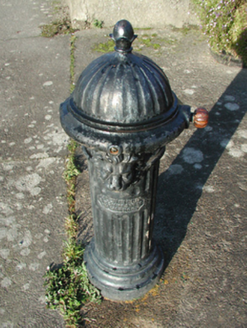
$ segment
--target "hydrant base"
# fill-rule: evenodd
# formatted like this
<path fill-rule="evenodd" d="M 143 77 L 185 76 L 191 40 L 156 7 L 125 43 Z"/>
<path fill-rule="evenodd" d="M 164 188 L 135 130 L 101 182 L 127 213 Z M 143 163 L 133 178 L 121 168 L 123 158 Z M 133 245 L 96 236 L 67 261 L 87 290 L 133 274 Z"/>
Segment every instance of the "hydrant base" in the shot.
<path fill-rule="evenodd" d="M 105 298 L 115 301 L 127 301 L 139 298 L 143 296 L 151 289 L 152 289 L 159 280 L 164 268 L 164 259 L 163 254 L 159 248 L 155 245 L 153 247 L 149 256 L 138 263 L 130 265 L 122 266 L 113 265 L 111 266 L 107 263 L 102 261 L 102 259 L 98 258 L 95 250 L 94 239 L 90 243 L 86 248 L 84 255 L 84 259 L 86 266 L 90 282 L 97 287 Z"/>

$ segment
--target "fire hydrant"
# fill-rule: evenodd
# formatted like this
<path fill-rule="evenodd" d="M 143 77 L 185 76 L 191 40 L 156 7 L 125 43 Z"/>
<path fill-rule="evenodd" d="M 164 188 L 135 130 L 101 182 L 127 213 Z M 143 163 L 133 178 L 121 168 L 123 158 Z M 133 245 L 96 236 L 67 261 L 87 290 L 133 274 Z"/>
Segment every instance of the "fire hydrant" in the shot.
<path fill-rule="evenodd" d="M 83 145 L 84 152 L 88 158 L 94 230 L 94 236 L 86 248 L 84 258 L 90 281 L 101 290 L 102 295 L 110 299 L 123 301 L 141 297 L 155 285 L 160 277 L 164 268 L 164 256 L 152 238 L 153 232 L 156 193 L 159 165 L 159 161 L 165 150 L 165 146 L 179 135 L 193 120 L 196 127 L 206 127 L 208 120 L 208 112 L 204 109 L 198 109 L 192 114 L 189 106 L 178 104 L 178 99 L 171 89 L 168 79 L 162 70 L 149 58 L 132 52 L 132 43 L 136 37 L 130 22 L 121 19 L 114 27 L 112 37 L 115 42 L 115 52 L 106 54 L 93 61 L 80 75 L 74 91 L 60 107 L 61 124 L 68 135 Z"/>

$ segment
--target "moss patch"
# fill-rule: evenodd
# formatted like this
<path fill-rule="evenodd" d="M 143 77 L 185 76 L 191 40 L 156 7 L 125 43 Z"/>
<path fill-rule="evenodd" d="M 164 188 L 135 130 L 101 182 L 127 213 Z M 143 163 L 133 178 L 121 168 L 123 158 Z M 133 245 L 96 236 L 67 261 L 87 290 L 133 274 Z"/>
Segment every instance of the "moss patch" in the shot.
<path fill-rule="evenodd" d="M 154 34 L 144 34 L 139 36 L 137 40 L 135 50 L 140 51 L 145 47 L 151 48 L 157 51 L 160 49 L 161 49 L 162 45 L 173 45 L 177 40 L 169 38 L 163 38 L 159 37 L 157 33 L 152 33 Z"/>
<path fill-rule="evenodd" d="M 151 48 L 157 51 L 161 49 L 162 45 L 173 45 L 177 40 L 173 39 L 163 38 L 159 37 L 157 33 L 149 34 L 144 33 L 146 34 L 138 35 L 138 37 L 133 45 L 134 50 L 136 51 L 140 51 L 145 47 Z M 101 43 L 94 44 L 92 50 L 97 52 L 106 53 L 114 51 L 115 43 L 112 39 L 110 39 L 105 42 Z"/>
<path fill-rule="evenodd" d="M 147 27 L 145 28 L 134 28 L 135 31 L 140 30 L 152 30 L 152 28 L 151 27 Z"/>
<path fill-rule="evenodd" d="M 199 30 L 199 27 L 196 25 L 185 25 L 181 28 L 173 27 L 173 29 L 172 27 L 173 31 L 182 33 L 184 36 L 188 34 L 191 31 L 195 31 Z"/>
<path fill-rule="evenodd" d="M 107 42 L 103 43 L 94 44 L 93 49 L 93 51 L 102 52 L 102 53 L 106 53 L 114 51 L 115 43 L 113 40 L 108 40 Z"/>
<path fill-rule="evenodd" d="M 48 24 L 41 26 L 41 36 L 46 37 L 48 38 L 53 37 L 56 35 L 63 34 L 70 34 L 75 32 L 77 30 L 72 28 L 70 19 L 65 17 L 64 19 L 58 20 L 55 21 L 50 24 Z"/>

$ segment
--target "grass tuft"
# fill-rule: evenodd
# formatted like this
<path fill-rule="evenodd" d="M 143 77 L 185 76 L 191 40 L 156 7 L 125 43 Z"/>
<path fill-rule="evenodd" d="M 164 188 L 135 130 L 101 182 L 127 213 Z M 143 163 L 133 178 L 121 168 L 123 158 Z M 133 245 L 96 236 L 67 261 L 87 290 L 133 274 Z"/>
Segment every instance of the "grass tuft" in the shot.
<path fill-rule="evenodd" d="M 70 40 L 70 93 L 72 93 L 75 87 L 75 52 L 76 46 L 75 46 L 77 38 L 75 35 L 71 35 Z"/>
<path fill-rule="evenodd" d="M 67 327 L 76 327 L 82 322 L 81 309 L 82 306 L 90 302 L 94 302 L 99 303 L 101 297 L 99 291 L 89 282 L 85 265 L 83 261 L 83 256 L 84 250 L 81 246 L 77 244 L 75 238 L 70 238 L 66 244 L 63 256 L 64 258 L 64 262 L 62 266 L 54 269 L 48 267 L 45 275 L 46 297 L 46 303 L 48 308 L 53 309 L 59 309 L 63 315 Z"/>

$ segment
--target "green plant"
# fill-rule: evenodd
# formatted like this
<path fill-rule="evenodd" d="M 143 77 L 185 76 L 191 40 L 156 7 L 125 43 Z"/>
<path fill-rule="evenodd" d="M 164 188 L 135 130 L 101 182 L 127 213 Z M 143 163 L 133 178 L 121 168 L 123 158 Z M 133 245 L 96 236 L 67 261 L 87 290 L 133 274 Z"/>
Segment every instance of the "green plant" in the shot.
<path fill-rule="evenodd" d="M 71 139 L 68 145 L 69 154 L 66 163 L 66 168 L 64 173 L 64 177 L 67 183 L 67 198 L 70 215 L 65 219 L 65 228 L 68 236 L 63 253 L 63 263 L 59 266 L 48 267 L 44 276 L 45 280 L 44 284 L 46 287 L 46 303 L 48 308 L 60 310 L 68 327 L 77 327 L 82 320 L 81 310 L 82 306 L 90 302 L 100 303 L 101 297 L 100 292 L 89 282 L 85 265 L 83 259 L 84 247 L 76 242 L 76 240 L 79 229 L 78 218 L 75 211 L 75 183 L 76 177 L 80 174 L 80 170 L 76 167 L 75 160 L 75 153 L 78 145 L 75 141 Z"/>
<path fill-rule="evenodd" d="M 161 47 L 161 42 L 166 42 L 164 43 L 172 44 L 176 41 L 170 40 L 162 39 L 155 33 L 151 34 L 153 35 L 146 34 L 140 35 L 137 39 L 135 46 L 135 50 L 137 51 L 141 50 L 141 49 L 140 45 L 153 48 L 155 50 L 159 50 Z M 111 39 L 104 43 L 95 44 L 93 48 L 93 50 L 99 52 L 106 53 L 114 51 L 115 43 L 112 39 Z"/>
<path fill-rule="evenodd" d="M 103 28 L 103 21 L 100 21 L 96 19 L 93 21 L 93 26 L 97 28 Z"/>
<path fill-rule="evenodd" d="M 153 46 L 154 49 L 157 50 L 161 48 L 161 45 L 157 43 L 154 43 Z"/>
<path fill-rule="evenodd" d="M 193 0 L 196 6 L 196 10 L 202 23 L 201 27 L 203 31 L 208 37 L 208 42 L 211 49 L 215 52 L 224 54 L 228 54 L 233 56 L 242 58 L 243 62 L 247 65 L 247 5 L 246 0 Z"/>
<path fill-rule="evenodd" d="M 240 7 L 236 10 L 235 17 L 235 23 L 232 27 L 231 31 L 230 31 L 232 42 L 233 40 L 233 48 L 238 56 L 242 58 L 244 64 L 246 68 L 247 66 L 247 3 L 246 3 Z"/>
<path fill-rule="evenodd" d="M 153 33 L 152 35 L 146 34 L 141 35 L 137 38 L 136 45 L 136 49 L 134 49 L 138 51 L 142 50 L 143 45 L 146 47 L 150 47 L 154 49 L 155 50 L 159 50 L 161 47 L 160 42 L 162 42 L 162 39 L 158 37 L 157 33 Z"/>
<path fill-rule="evenodd" d="M 41 28 L 41 36 L 51 38 L 49 37 L 54 37 L 55 35 L 62 34 L 70 34 L 75 32 L 77 30 L 72 28 L 70 19 L 67 17 L 65 17 L 61 20 L 57 20 L 53 22 L 50 24 L 42 25 Z"/>
<path fill-rule="evenodd" d="M 113 40 L 111 39 L 106 42 L 104 43 L 95 44 L 93 48 L 93 50 L 99 52 L 106 53 L 114 51 L 115 44 Z"/>
<path fill-rule="evenodd" d="M 54 269 L 48 267 L 45 275 L 46 297 L 46 303 L 49 308 L 54 309 L 59 308 L 63 315 L 67 325 L 71 327 L 76 327 L 81 321 L 81 315 L 80 310 L 83 304 L 90 302 L 100 302 L 100 292 L 89 282 L 85 265 L 83 261 L 83 255 L 84 249 L 79 245 L 77 245 L 75 239 L 70 239 L 67 243 L 64 253 L 64 262 L 62 266 Z"/>
<path fill-rule="evenodd" d="M 71 35 L 70 42 L 70 92 L 72 93 L 75 87 L 75 69 L 74 71 L 75 65 L 75 45 L 77 38 L 75 35 Z"/>
<path fill-rule="evenodd" d="M 142 42 L 145 46 L 150 47 L 151 45 L 152 37 L 147 34 L 143 34 L 140 38 L 140 42 Z"/>
<path fill-rule="evenodd" d="M 152 28 L 150 27 L 145 27 L 147 28 L 143 27 L 145 28 L 139 28 L 135 27 L 134 29 L 135 31 L 142 30 L 152 30 Z"/>
<path fill-rule="evenodd" d="M 80 173 L 80 172 L 76 166 L 75 163 L 75 157 L 74 153 L 71 152 L 67 158 L 66 169 L 64 173 L 64 179 L 68 182 L 74 177 L 78 176 Z"/>

